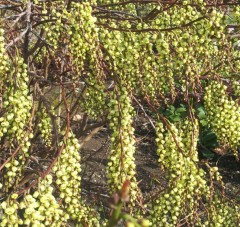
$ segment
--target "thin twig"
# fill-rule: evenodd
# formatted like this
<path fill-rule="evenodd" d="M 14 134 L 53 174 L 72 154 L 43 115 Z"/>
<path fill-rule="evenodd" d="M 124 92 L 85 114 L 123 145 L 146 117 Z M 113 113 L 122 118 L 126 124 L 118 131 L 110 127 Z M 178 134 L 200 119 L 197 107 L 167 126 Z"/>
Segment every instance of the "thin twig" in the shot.
<path fill-rule="evenodd" d="M 132 97 L 133 99 L 138 105 L 143 112 L 145 117 L 146 117 L 155 131 L 156 128 L 154 124 L 153 121 L 148 115 L 141 104 L 139 102 L 133 95 Z"/>

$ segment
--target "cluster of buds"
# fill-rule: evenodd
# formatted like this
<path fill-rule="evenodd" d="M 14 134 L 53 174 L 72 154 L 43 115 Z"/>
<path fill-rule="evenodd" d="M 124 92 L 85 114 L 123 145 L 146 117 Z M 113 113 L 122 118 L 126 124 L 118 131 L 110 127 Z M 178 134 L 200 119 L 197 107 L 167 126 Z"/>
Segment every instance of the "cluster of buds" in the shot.
<path fill-rule="evenodd" d="M 233 150 L 234 154 L 238 157 L 237 149 L 240 143 L 240 107 L 237 102 L 227 96 L 227 86 L 220 82 L 212 81 L 206 89 L 206 93 L 204 98 L 206 111 L 207 111 L 207 115 L 209 123 L 212 127 L 214 132 L 217 136 L 219 144 L 222 145 L 226 145 Z"/>
<path fill-rule="evenodd" d="M 108 117 L 109 122 L 109 126 L 112 131 L 111 138 L 111 149 L 108 158 L 107 175 L 108 179 L 108 183 L 112 192 L 120 190 L 125 181 L 129 180 L 130 184 L 129 191 L 129 195 L 131 204 L 134 204 L 140 195 L 138 187 L 136 180 L 136 175 L 135 152 L 135 148 L 134 129 L 132 126 L 132 119 L 133 109 L 131 105 L 131 100 L 127 91 L 124 87 L 120 89 L 118 94 L 114 94 L 109 103 L 109 107 L 110 111 Z"/>
<path fill-rule="evenodd" d="M 198 158 L 197 148 L 198 132 L 198 125 L 197 120 L 192 121 L 186 120 L 177 127 L 173 124 L 169 124 L 169 127 L 166 129 L 161 122 L 159 123 L 156 131 L 157 133 L 157 137 L 156 141 L 158 146 L 157 152 L 159 156 L 159 160 L 161 167 L 167 171 L 167 175 L 169 178 L 169 189 L 161 195 L 153 204 L 151 215 L 153 226 L 176 226 L 181 216 L 190 213 L 194 213 L 194 209 L 197 209 L 198 205 L 198 200 L 202 195 L 207 196 L 208 191 L 206 179 L 204 179 L 205 175 L 204 171 L 197 166 Z M 189 221 L 195 218 L 193 217 L 189 216 Z"/>
<path fill-rule="evenodd" d="M 60 207 L 58 202 L 53 195 L 53 187 L 51 186 L 52 182 L 52 175 L 47 175 L 43 180 L 39 182 L 37 190 L 32 194 L 27 194 L 19 204 L 19 209 L 24 209 L 24 221 L 23 221 L 26 226 L 37 226 L 41 227 L 48 226 L 61 226 L 69 217 Z"/>
<path fill-rule="evenodd" d="M 57 162 L 53 168 L 53 170 L 56 176 L 56 183 L 59 189 L 60 193 L 60 197 L 62 200 L 62 205 L 64 209 L 71 219 L 76 221 L 80 223 L 84 221 L 91 226 L 99 226 L 97 216 L 96 214 L 95 218 L 92 214 L 93 211 L 88 207 L 81 203 L 81 178 L 80 174 L 81 170 L 80 159 L 80 145 L 74 134 L 71 132 L 69 132 L 65 141 L 60 144 L 62 146 L 64 142 L 64 147 L 60 156 Z"/>

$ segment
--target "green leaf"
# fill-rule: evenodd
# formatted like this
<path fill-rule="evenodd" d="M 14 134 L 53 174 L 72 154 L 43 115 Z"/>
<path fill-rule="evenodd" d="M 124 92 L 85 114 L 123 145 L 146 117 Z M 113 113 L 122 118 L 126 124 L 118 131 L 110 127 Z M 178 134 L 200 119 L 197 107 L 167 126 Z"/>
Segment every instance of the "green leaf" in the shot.
<path fill-rule="evenodd" d="M 181 117 L 178 115 L 174 115 L 176 116 L 171 117 L 172 121 L 177 122 L 181 120 Z"/>
<path fill-rule="evenodd" d="M 211 131 L 207 133 L 200 138 L 201 142 L 201 144 L 202 144 L 207 147 L 212 148 L 216 147 L 217 146 L 218 146 L 217 136 Z"/>
<path fill-rule="evenodd" d="M 205 141 L 210 141 L 218 139 L 217 138 L 215 134 L 216 133 L 210 132 L 209 132 L 204 136 L 203 137 L 204 142 Z"/>
<path fill-rule="evenodd" d="M 169 109 L 172 111 L 170 112 L 174 112 L 175 110 L 175 108 L 172 104 Z"/>
<path fill-rule="evenodd" d="M 202 152 L 203 156 L 207 158 L 208 159 L 212 159 L 214 157 L 214 153 L 209 150 L 203 150 Z"/>
<path fill-rule="evenodd" d="M 176 109 L 176 113 L 181 113 L 186 112 L 186 108 L 185 107 L 181 107 Z"/>
<path fill-rule="evenodd" d="M 200 112 L 196 115 L 201 119 L 207 118 L 206 117 L 205 112 Z"/>
<path fill-rule="evenodd" d="M 170 116 L 174 114 L 171 110 L 166 110 L 165 115 L 166 116 Z"/>
<path fill-rule="evenodd" d="M 206 117 L 206 115 L 204 110 L 202 106 L 201 105 L 198 109 L 197 108 L 198 112 L 197 116 L 201 119 L 207 118 Z"/>
<path fill-rule="evenodd" d="M 208 121 L 206 120 L 200 120 L 201 125 L 204 126 L 208 125 Z"/>

